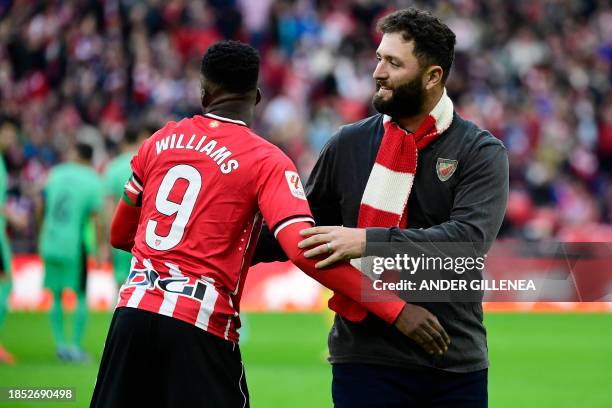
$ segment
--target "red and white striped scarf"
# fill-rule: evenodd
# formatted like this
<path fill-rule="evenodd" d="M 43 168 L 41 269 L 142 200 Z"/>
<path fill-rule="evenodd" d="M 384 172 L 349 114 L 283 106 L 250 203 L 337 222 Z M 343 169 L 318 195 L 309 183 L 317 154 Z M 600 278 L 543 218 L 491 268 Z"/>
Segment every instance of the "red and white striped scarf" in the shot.
<path fill-rule="evenodd" d="M 410 133 L 402 129 L 385 114 L 383 121 L 384 131 L 383 138 L 361 200 L 357 228 L 378 227 L 394 227 L 407 228 L 408 222 L 407 205 L 417 169 L 418 150 L 422 149 L 432 142 L 450 126 L 453 118 L 453 104 L 445 90 L 440 100 L 414 133 Z M 362 320 L 367 313 L 362 306 L 337 293 L 328 301 L 331 309 L 340 312 L 344 316 L 351 316 L 358 320 Z M 352 259 L 351 264 L 361 270 L 361 264 L 360 259 Z"/>

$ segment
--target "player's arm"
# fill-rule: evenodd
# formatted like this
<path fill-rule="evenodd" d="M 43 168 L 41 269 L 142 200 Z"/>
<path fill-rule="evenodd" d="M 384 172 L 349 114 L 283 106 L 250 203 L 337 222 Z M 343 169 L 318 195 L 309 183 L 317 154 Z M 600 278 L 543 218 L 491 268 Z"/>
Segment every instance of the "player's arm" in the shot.
<path fill-rule="evenodd" d="M 111 222 L 110 235 L 110 239 L 111 245 L 115 248 L 130 252 L 132 250 L 140 216 L 142 196 L 142 183 L 134 173 L 126 184 L 122 198 L 117 205 Z"/>
<path fill-rule="evenodd" d="M 392 295 L 396 302 L 385 302 L 381 304 L 360 305 L 361 295 L 361 273 L 347 264 L 342 265 L 339 270 L 328 271 L 316 273 L 313 262 L 305 258 L 297 245 L 301 238 L 297 225 L 308 227 L 314 222 L 299 176 L 292 162 L 279 151 L 272 151 L 258 162 L 259 167 L 257 172 L 258 204 L 265 220 L 284 251 L 291 261 L 308 274 L 326 286 L 341 293 L 346 293 L 354 302 L 349 301 L 332 309 L 351 321 L 361 321 L 367 316 L 367 307 L 371 307 L 373 312 L 390 324 L 397 318 L 405 303 L 396 296 Z"/>
<path fill-rule="evenodd" d="M 331 176 L 335 173 L 336 153 L 337 145 L 336 140 L 340 134 L 336 134 L 332 138 L 324 147 L 305 187 L 305 191 L 309 205 L 317 225 L 342 225 L 342 221 L 339 215 L 341 212 L 338 204 L 339 200 L 335 192 L 334 185 L 334 181 Z M 268 227 L 272 227 L 265 224 L 261 231 L 257 245 L 251 264 L 254 265 L 261 262 L 285 261 L 289 259 Z"/>
<path fill-rule="evenodd" d="M 354 309 L 344 317 L 353 321 L 362 321 L 367 313 L 365 309 L 375 314 L 389 324 L 393 324 L 399 315 L 404 306 L 405 302 L 392 293 L 365 293 L 371 285 L 362 285 L 363 279 L 361 273 L 347 262 L 341 263 L 334 267 L 323 271 L 315 268 L 316 261 L 303 257 L 304 250 L 298 248 L 297 244 L 301 239 L 299 233 L 300 229 L 311 227 L 310 223 L 303 221 L 298 221 L 285 226 L 278 227 L 275 232 L 278 241 L 290 260 L 300 269 L 323 285 L 348 297 L 363 306 L 363 309 Z M 386 299 L 386 301 L 362 302 L 362 289 L 364 297 L 370 295 Z"/>
<path fill-rule="evenodd" d="M 309 222 L 313 222 L 308 202 L 295 167 L 287 157 L 278 152 L 271 152 L 268 156 L 258 162 L 259 168 L 257 173 L 258 203 L 264 218 L 279 241 L 286 254 L 299 268 L 324 285 L 344 295 L 346 301 L 339 304 L 330 304 L 330 307 L 343 317 L 353 321 L 360 321 L 364 319 L 368 310 L 380 317 L 389 324 L 393 324 L 404 334 L 414 340 L 430 353 L 436 352 L 441 353 L 446 350 L 449 339 L 447 334 L 437 321 L 429 321 L 428 316 L 422 316 L 426 311 L 412 308 L 393 293 L 374 290 L 370 284 L 363 285 L 364 295 L 373 295 L 381 301 L 362 302 L 362 273 L 347 263 L 338 264 L 333 268 L 323 271 L 315 269 L 315 261 L 304 258 L 303 251 L 296 245 L 303 239 L 299 234 L 299 230 L 310 226 Z"/>
<path fill-rule="evenodd" d="M 292 262 L 300 269 L 323 285 L 345 296 L 355 302 L 343 304 L 341 309 L 335 309 L 339 314 L 352 321 L 362 321 L 366 314 L 366 310 L 378 316 L 388 324 L 393 324 L 402 333 L 415 341 L 429 353 L 443 354 L 447 350 L 451 339 L 436 318 L 424 309 L 408 304 L 391 292 L 374 290 L 369 279 L 364 276 L 347 262 L 340 262 L 325 270 L 315 268 L 316 260 L 305 258 L 303 249 L 299 249 L 297 245 L 301 238 L 299 230 L 310 227 L 310 223 L 300 221 L 278 227 L 275 232 L 279 243 Z M 363 297 L 373 300 L 362 301 Z"/>

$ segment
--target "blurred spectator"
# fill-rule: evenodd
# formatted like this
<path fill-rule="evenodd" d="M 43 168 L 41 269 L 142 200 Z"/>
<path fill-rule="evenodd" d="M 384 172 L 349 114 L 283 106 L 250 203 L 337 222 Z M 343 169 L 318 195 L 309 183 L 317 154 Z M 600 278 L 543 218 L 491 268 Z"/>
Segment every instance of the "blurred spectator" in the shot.
<path fill-rule="evenodd" d="M 161 122 L 200 112 L 199 59 L 208 46 L 223 37 L 252 42 L 262 53 L 261 85 L 264 97 L 255 127 L 294 159 L 303 175 L 307 176 L 320 149 L 341 124 L 359 119 L 373 112 L 370 101 L 374 86 L 371 76 L 375 63 L 376 19 L 392 9 L 388 1 L 369 0 L 202 1 L 198 0 L 99 0 L 48 1 L 17 0 L 0 2 L 0 135 L 9 146 L 5 153 L 10 179 L 9 205 L 24 213 L 30 212 L 50 167 L 62 160 L 63 152 L 78 139 L 95 145 L 95 165 L 100 170 L 118 152 L 128 120 L 146 115 Z M 410 1 L 441 16 L 457 34 L 456 61 L 447 87 L 460 113 L 505 141 L 511 160 L 511 194 L 503 234 L 539 239 L 554 236 L 566 225 L 612 222 L 612 92 L 610 81 L 612 58 L 612 10 L 606 1 L 594 0 L 571 2 L 552 0 L 510 2 L 499 0 Z M 18 251 L 35 250 L 34 227 L 13 234 Z M 407 6 L 406 2 L 397 0 L 394 7 Z"/>

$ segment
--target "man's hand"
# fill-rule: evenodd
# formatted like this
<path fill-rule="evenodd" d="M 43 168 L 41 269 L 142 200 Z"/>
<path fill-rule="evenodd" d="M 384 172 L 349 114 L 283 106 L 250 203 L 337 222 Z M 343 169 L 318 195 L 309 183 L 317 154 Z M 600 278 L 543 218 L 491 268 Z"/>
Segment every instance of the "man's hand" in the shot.
<path fill-rule="evenodd" d="M 357 228 L 348 228 L 336 226 L 324 226 L 309 228 L 300 231 L 301 236 L 310 237 L 297 244 L 300 249 L 319 245 L 303 254 L 307 258 L 311 258 L 320 255 L 330 254 L 327 258 L 317 263 L 316 268 L 324 268 L 333 264 L 338 261 L 362 257 L 365 248 L 366 240 L 366 230 Z"/>
<path fill-rule="evenodd" d="M 450 342 L 450 338 L 435 316 L 426 309 L 422 307 L 407 303 L 394 324 L 398 330 L 421 346 L 424 350 L 430 354 L 437 354 L 441 355 L 448 350 Z"/>

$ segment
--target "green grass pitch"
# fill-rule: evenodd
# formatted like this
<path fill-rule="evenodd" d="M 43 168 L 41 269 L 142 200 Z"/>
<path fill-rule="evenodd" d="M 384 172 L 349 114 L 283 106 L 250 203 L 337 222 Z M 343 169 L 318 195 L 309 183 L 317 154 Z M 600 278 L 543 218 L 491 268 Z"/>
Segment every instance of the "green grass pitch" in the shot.
<path fill-rule="evenodd" d="M 603 408 L 612 406 L 612 314 L 487 314 L 485 320 L 488 331 L 491 364 L 489 381 L 490 407 L 502 407 L 572 407 Z M 283 314 L 268 313 L 248 315 L 249 339 L 242 349 L 253 407 L 330 407 L 330 368 L 323 358 L 326 343 L 327 331 L 324 316 L 317 314 Z M 13 313 L 8 316 L 2 335 L 2 342 L 19 360 L 16 366 L 0 366 L 0 386 L 33 387 L 75 387 L 77 402 L 0 403 L 0 407 L 84 407 L 88 405 L 95 379 L 97 368 L 110 318 L 110 314 L 94 313 L 90 316 L 85 346 L 94 358 L 94 363 L 76 366 L 61 363 L 55 359 L 47 315 L 38 313 Z"/>

